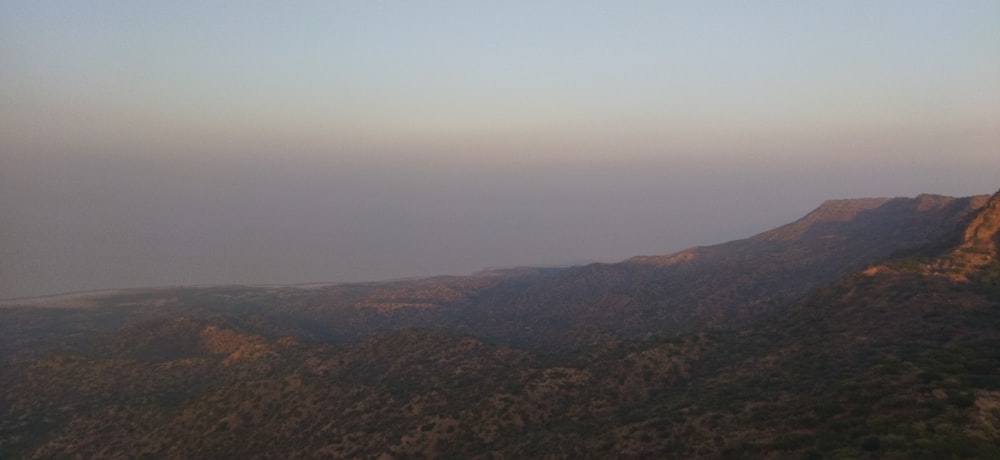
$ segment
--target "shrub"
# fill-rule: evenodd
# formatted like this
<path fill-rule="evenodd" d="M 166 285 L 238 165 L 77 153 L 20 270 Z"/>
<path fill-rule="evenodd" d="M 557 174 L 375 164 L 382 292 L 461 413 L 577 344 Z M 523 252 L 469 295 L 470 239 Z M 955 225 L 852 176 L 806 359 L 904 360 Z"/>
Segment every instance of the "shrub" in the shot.
<path fill-rule="evenodd" d="M 879 437 L 875 436 L 869 436 L 862 440 L 861 445 L 862 449 L 871 452 L 878 451 L 881 447 L 881 442 Z"/>
<path fill-rule="evenodd" d="M 975 396 L 969 393 L 949 393 L 947 401 L 951 404 L 959 408 L 967 408 L 973 406 L 975 401 Z"/>

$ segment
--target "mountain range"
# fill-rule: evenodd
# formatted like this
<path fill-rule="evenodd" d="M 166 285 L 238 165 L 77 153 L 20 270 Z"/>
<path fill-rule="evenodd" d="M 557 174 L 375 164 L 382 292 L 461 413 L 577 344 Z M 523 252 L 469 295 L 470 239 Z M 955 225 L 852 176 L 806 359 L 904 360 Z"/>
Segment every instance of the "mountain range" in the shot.
<path fill-rule="evenodd" d="M 1000 193 L 962 198 L 932 195 L 828 201 L 793 223 L 745 239 L 658 256 L 638 256 L 618 263 L 559 268 L 520 268 L 488 271 L 472 275 L 330 285 L 183 287 L 130 290 L 4 301 L 0 312 L 0 458 L 734 458 L 994 458 L 1000 444 Z"/>

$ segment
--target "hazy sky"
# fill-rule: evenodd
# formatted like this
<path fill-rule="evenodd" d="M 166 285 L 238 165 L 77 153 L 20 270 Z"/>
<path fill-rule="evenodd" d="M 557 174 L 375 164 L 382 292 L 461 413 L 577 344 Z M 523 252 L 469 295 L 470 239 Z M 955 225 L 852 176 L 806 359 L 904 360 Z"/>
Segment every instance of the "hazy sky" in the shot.
<path fill-rule="evenodd" d="M 1000 187 L 1000 1 L 583 2 L 579 1 L 452 1 L 260 2 L 0 1 L 0 6 L 0 298 L 102 288 L 181 284 L 353 281 L 436 274 L 466 274 L 485 267 L 615 260 L 740 238 L 795 219 L 828 198 L 992 193 Z"/>

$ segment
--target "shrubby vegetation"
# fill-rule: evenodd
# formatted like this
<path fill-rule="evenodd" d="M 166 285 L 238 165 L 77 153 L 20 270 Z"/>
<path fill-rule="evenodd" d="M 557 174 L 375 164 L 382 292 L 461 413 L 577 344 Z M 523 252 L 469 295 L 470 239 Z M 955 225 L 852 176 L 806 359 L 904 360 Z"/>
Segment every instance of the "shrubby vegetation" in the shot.
<path fill-rule="evenodd" d="M 84 311 L 5 310 L 8 364 L 0 368 L 0 458 L 116 457 L 145 458 L 822 458 L 994 458 L 1000 441 L 1000 306 L 996 289 L 1000 274 L 998 262 L 966 264 L 947 248 L 894 261 L 857 273 L 847 273 L 793 302 L 771 301 L 749 325 L 623 337 L 549 316 L 534 322 L 530 331 L 495 311 L 502 296 L 549 300 L 539 287 L 556 281 L 560 293 L 602 279 L 593 274 L 621 276 L 632 287 L 636 273 L 598 265 L 565 278 L 562 271 L 479 279 L 448 278 L 434 281 L 434 290 L 418 282 L 328 287 L 316 290 L 201 289 L 166 292 L 155 302 L 140 294 L 120 294 Z M 420 305 L 439 301 L 438 309 L 452 313 L 472 297 L 482 302 L 450 323 L 464 327 L 483 320 L 495 334 L 508 333 L 505 345 L 453 331 L 390 328 L 395 317 L 421 324 L 437 318 Z M 647 289 L 624 302 L 620 292 L 599 298 L 625 309 L 603 312 L 609 304 L 596 302 L 585 311 L 598 317 L 629 321 L 651 311 L 651 324 L 676 312 L 635 303 L 671 291 Z M 337 299 L 326 307 L 353 326 L 373 333 L 356 340 L 333 340 L 326 323 L 308 321 L 321 312 L 323 299 Z M 770 282 L 740 279 L 740 290 Z M 532 347 L 509 347 L 522 338 Z M 539 353 L 539 344 L 562 345 Z M 30 332 L 31 343 L 11 323 Z M 383 311 L 365 306 L 377 300 Z"/>

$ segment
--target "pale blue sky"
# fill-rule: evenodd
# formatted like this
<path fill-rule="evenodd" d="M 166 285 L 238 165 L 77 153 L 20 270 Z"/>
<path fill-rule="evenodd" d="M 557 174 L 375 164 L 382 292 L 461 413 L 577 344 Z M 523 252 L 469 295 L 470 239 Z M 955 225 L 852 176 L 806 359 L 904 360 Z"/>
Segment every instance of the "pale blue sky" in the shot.
<path fill-rule="evenodd" d="M 662 253 L 739 237 L 791 220 L 826 198 L 932 192 L 956 195 L 993 192 L 1000 180 L 1000 1 L 523 2 L 258 2 L 4 1 L 0 3 L 0 217 L 5 223 L 0 238 L 0 298 L 77 289 L 175 283 L 337 281 L 470 271 L 487 266 L 620 259 L 639 253 Z"/>

